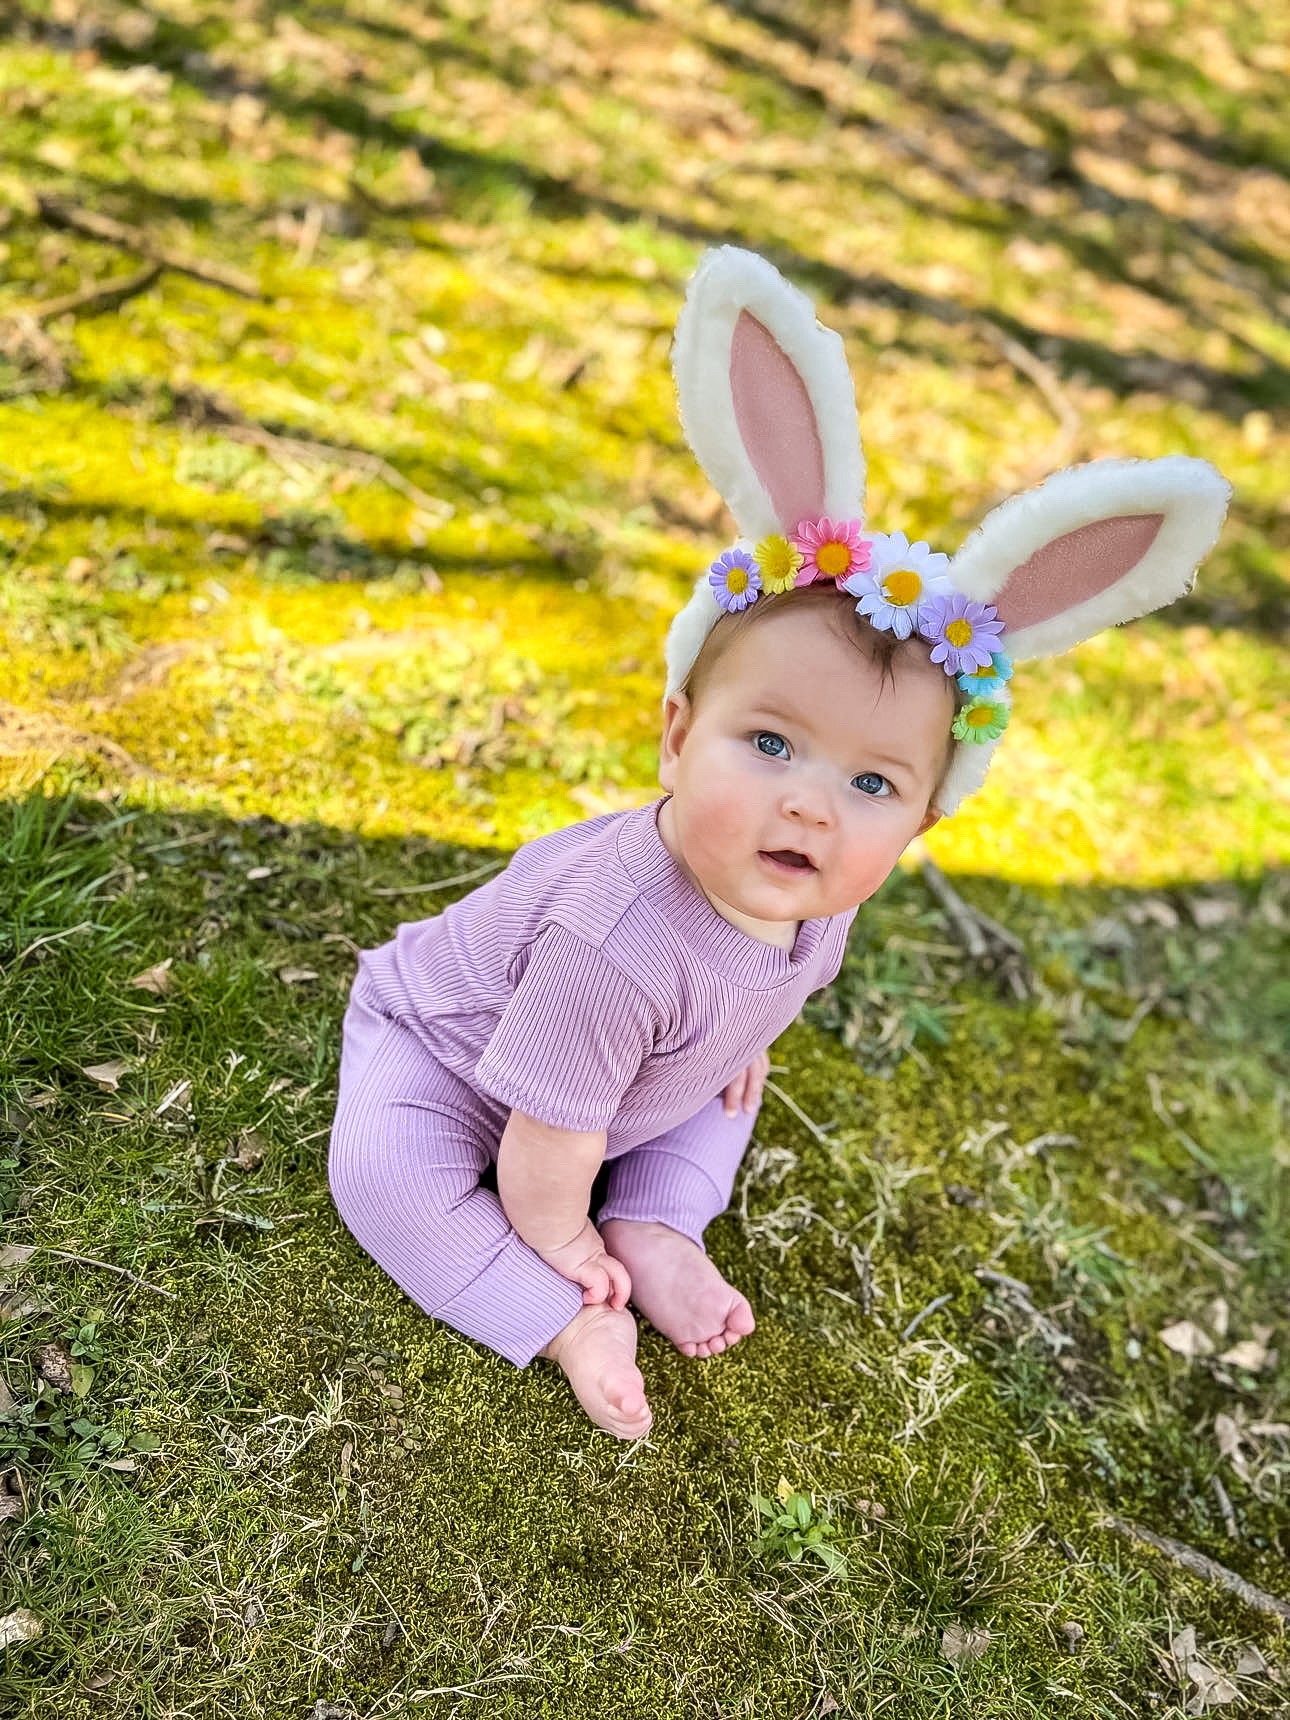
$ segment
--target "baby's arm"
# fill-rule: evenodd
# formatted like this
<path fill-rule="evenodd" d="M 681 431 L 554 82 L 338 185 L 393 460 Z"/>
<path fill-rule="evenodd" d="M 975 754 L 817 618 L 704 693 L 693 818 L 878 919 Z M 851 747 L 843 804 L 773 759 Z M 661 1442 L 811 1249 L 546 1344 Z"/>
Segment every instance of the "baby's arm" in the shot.
<path fill-rule="evenodd" d="M 584 1303 L 608 1303 L 615 1308 L 625 1307 L 631 1287 L 627 1270 L 606 1252 L 588 1213 L 592 1183 L 605 1155 L 606 1132 L 576 1132 L 551 1126 L 513 1110 L 500 1141 L 497 1165 L 498 1193 L 505 1214 L 519 1236 L 556 1270 L 584 1289 Z"/>

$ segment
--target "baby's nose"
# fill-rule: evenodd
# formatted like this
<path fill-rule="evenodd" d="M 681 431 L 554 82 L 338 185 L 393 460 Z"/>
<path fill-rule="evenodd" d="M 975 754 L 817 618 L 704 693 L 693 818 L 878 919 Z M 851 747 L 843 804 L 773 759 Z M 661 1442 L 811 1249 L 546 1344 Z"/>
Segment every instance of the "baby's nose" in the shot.
<path fill-rule="evenodd" d="M 785 809 L 788 816 L 803 823 L 826 826 L 832 822 L 833 812 L 829 795 L 823 790 L 800 789 L 786 798 Z"/>

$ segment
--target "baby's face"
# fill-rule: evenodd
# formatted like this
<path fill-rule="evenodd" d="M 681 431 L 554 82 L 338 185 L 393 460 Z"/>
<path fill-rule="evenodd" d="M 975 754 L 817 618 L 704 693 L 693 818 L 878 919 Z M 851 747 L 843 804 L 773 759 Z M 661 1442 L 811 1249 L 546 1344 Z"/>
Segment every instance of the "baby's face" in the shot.
<path fill-rule="evenodd" d="M 929 802 L 944 767 L 954 707 L 953 686 L 941 670 L 913 653 L 902 656 L 889 679 L 840 630 L 821 605 L 785 606 L 744 630 L 715 667 L 693 707 L 680 695 L 667 703 L 659 779 L 672 795 L 661 828 L 669 845 L 719 912 L 757 937 L 782 944 L 784 923 L 845 912 L 867 899 L 890 873 L 907 843 L 937 820 Z"/>

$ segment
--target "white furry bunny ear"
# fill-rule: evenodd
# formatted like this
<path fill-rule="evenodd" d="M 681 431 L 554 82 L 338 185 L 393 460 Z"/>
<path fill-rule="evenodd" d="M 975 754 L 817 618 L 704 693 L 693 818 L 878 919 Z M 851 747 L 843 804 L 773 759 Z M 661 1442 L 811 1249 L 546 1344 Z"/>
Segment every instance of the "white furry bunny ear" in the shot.
<path fill-rule="evenodd" d="M 1152 461 L 1104 460 L 1057 473 L 1035 489 L 1010 499 L 992 512 L 958 552 L 949 569 L 950 581 L 964 595 L 994 605 L 1005 627 L 1004 649 L 1016 660 L 1059 654 L 1100 631 L 1168 604 L 1189 591 L 1197 565 L 1217 539 L 1232 489 L 1209 462 L 1175 455 Z"/>
<path fill-rule="evenodd" d="M 771 533 L 792 533 L 800 520 L 824 515 L 862 517 L 864 469 L 853 388 L 840 336 L 817 323 L 812 303 L 763 258 L 732 246 L 707 252 L 691 282 L 677 327 L 673 361 L 684 430 L 701 465 L 734 514 L 741 536 L 754 541 Z"/>

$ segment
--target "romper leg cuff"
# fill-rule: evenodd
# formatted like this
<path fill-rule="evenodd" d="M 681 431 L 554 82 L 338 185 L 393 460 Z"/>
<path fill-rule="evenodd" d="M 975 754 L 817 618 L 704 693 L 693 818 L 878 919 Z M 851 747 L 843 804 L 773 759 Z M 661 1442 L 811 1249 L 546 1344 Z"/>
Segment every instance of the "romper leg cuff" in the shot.
<path fill-rule="evenodd" d="M 514 1234 L 483 1271 L 448 1302 L 435 1308 L 432 1315 L 484 1344 L 516 1365 L 524 1368 L 576 1316 L 583 1306 L 581 1290 L 546 1264 Z"/>
<path fill-rule="evenodd" d="M 710 1176 L 690 1161 L 676 1154 L 642 1147 L 632 1150 L 613 1162 L 610 1195 L 598 1215 L 599 1222 L 615 1218 L 641 1222 L 657 1220 L 680 1232 L 702 1248 L 704 1228 L 726 1207 L 727 1199 Z"/>

